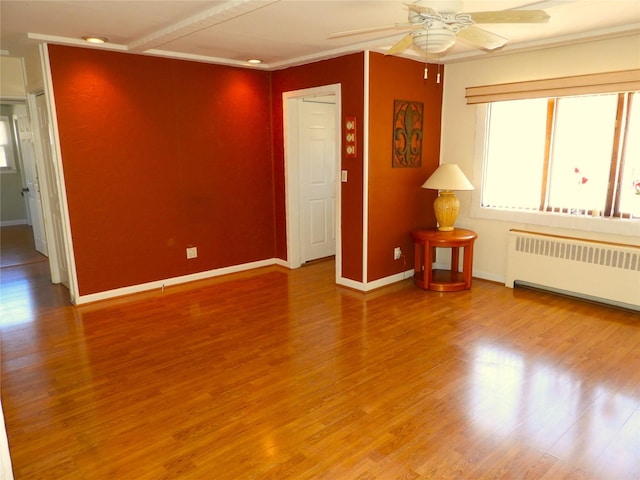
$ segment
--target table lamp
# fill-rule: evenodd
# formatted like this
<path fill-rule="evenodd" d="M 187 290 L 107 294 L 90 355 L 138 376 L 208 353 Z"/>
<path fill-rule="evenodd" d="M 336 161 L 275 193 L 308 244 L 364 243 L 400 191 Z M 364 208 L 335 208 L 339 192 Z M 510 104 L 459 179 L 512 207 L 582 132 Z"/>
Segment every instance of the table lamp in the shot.
<path fill-rule="evenodd" d="M 434 209 L 439 231 L 453 231 L 455 222 L 459 209 L 459 201 L 454 192 L 456 190 L 474 190 L 473 186 L 465 176 L 457 164 L 442 164 L 435 171 L 425 182 L 421 188 L 440 190 L 439 195 L 434 202 Z"/>

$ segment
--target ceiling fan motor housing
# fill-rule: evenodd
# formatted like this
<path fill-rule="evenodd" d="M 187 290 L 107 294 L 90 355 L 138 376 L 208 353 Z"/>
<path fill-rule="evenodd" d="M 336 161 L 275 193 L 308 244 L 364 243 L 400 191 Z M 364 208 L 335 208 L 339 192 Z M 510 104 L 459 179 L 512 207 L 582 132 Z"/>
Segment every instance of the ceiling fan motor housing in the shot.
<path fill-rule="evenodd" d="M 457 32 L 473 24 L 473 20 L 469 14 L 457 12 L 462 3 L 458 1 L 432 1 L 428 2 L 420 1 L 413 2 L 417 9 L 409 8 L 409 22 L 415 25 L 423 25 L 424 28 L 413 33 L 413 46 L 427 53 L 441 53 L 452 47 L 455 43 Z"/>

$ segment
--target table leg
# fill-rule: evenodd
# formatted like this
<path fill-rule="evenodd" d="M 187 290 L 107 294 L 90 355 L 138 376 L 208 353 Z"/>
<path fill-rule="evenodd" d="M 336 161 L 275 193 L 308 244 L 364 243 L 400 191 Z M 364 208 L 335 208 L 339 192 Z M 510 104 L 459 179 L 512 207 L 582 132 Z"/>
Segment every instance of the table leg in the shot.
<path fill-rule="evenodd" d="M 456 273 L 458 272 L 459 266 L 459 247 L 452 247 L 451 250 L 451 272 Z"/>
<path fill-rule="evenodd" d="M 422 251 L 424 247 L 421 243 L 416 241 L 414 244 L 414 273 L 418 273 L 422 272 L 423 268 L 423 255 Z"/>
<path fill-rule="evenodd" d="M 471 289 L 472 277 L 472 272 L 473 250 L 473 239 L 463 250 L 463 280 L 467 289 Z"/>
<path fill-rule="evenodd" d="M 433 251 L 434 249 L 430 246 L 428 240 L 425 244 L 424 255 L 425 255 L 424 264 L 424 275 L 425 289 L 430 289 L 431 284 L 433 279 Z"/>
<path fill-rule="evenodd" d="M 417 241 L 414 244 L 414 283 L 421 288 L 426 289 L 426 282 L 426 269 L 423 262 L 425 258 L 424 249 L 424 243 Z"/>

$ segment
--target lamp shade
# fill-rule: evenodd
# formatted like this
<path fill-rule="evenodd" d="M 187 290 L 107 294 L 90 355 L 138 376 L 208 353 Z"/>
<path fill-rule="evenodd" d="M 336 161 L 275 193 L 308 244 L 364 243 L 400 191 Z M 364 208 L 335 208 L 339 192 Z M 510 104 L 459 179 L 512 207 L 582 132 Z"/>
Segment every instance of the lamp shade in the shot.
<path fill-rule="evenodd" d="M 451 191 L 456 190 L 473 190 L 474 188 L 457 164 L 444 164 L 439 166 L 433 174 L 426 180 L 421 188 Z"/>

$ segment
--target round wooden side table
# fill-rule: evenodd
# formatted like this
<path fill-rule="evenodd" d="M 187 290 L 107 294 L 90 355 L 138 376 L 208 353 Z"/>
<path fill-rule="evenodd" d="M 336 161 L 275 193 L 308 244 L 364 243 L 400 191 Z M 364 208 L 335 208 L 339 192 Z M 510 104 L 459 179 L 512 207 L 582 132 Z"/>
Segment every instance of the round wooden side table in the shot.
<path fill-rule="evenodd" d="M 459 291 L 471 288 L 472 279 L 473 247 L 477 234 L 473 231 L 456 228 L 452 231 L 444 232 L 434 228 L 412 231 L 411 236 L 414 242 L 415 248 L 414 281 L 417 286 L 426 290 L 445 292 Z M 433 264 L 435 257 L 435 248 L 452 248 L 450 270 L 433 270 Z M 459 248 L 463 248 L 463 261 L 462 272 L 458 272 L 459 262 Z"/>

